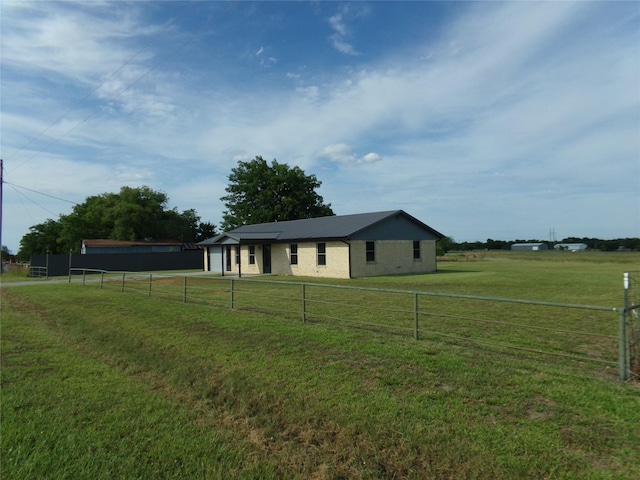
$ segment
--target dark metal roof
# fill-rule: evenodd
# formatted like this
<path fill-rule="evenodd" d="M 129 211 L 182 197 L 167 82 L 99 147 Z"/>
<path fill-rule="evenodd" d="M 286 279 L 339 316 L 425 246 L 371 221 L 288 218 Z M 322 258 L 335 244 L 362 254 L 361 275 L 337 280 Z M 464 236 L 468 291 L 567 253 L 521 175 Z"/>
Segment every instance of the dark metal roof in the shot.
<path fill-rule="evenodd" d="M 121 247 L 138 246 L 142 245 L 147 246 L 182 246 L 184 243 L 175 240 L 153 241 L 128 241 L 105 239 L 86 239 L 81 241 L 83 245 L 89 247 Z"/>
<path fill-rule="evenodd" d="M 412 222 L 427 230 L 437 237 L 442 239 L 443 235 L 401 210 L 388 211 L 337 216 L 330 216 L 296 220 L 249 225 L 245 225 L 207 240 L 200 242 L 200 245 L 210 245 L 219 244 L 225 237 L 240 242 L 251 240 L 290 241 L 329 239 L 348 239 L 357 233 L 389 218 L 399 215 L 403 216 Z"/>

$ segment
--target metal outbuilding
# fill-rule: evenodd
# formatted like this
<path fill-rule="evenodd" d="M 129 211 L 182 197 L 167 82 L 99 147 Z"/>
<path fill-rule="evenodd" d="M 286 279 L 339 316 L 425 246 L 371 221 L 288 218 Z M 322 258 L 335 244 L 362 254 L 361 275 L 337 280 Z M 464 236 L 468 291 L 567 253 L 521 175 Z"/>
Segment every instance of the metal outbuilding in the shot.
<path fill-rule="evenodd" d="M 537 251 L 548 250 L 548 245 L 542 241 L 538 243 L 516 243 L 511 246 L 511 251 Z"/>
<path fill-rule="evenodd" d="M 554 246 L 555 251 L 556 250 L 567 250 L 573 252 L 579 251 L 583 251 L 588 249 L 588 245 L 584 243 L 559 243 Z"/>

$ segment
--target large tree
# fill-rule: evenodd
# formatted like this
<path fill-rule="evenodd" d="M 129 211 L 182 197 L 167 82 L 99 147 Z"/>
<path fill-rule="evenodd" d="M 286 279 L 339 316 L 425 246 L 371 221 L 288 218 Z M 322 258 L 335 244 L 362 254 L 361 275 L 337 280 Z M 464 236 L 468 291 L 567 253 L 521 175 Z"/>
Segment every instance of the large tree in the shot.
<path fill-rule="evenodd" d="M 274 159 L 270 165 L 260 155 L 248 162 L 240 161 L 237 167 L 233 168 L 229 177 L 229 184 L 225 189 L 228 194 L 221 198 L 227 210 L 223 214 L 222 230 L 226 231 L 243 225 L 328 216 L 334 214 L 329 204 L 325 204 L 323 198 L 315 191 L 322 185 L 315 175 L 306 175 L 303 170 L 296 166 L 291 168 L 286 164 L 279 163 Z"/>
<path fill-rule="evenodd" d="M 75 206 L 70 214 L 60 216 L 58 221 L 49 219 L 44 223 L 30 227 L 30 232 L 21 238 L 19 257 L 23 258 L 35 253 L 66 253 L 70 251 L 79 251 L 83 239 L 142 240 L 152 240 L 171 239 L 186 242 L 196 242 L 212 236 L 215 232 L 215 227 L 210 223 L 201 221 L 195 210 L 190 209 L 181 213 L 175 208 L 167 210 L 168 198 L 166 193 L 155 191 L 146 186 L 135 188 L 125 186 L 117 193 L 109 193 L 88 197 L 84 203 Z"/>

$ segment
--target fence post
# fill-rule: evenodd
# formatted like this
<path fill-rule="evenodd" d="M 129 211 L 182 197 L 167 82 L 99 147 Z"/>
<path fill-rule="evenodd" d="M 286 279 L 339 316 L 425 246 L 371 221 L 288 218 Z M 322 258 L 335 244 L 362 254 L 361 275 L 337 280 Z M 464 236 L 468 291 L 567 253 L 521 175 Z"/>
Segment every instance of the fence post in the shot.
<path fill-rule="evenodd" d="M 233 277 L 230 281 L 230 308 L 233 309 L 234 309 L 234 281 Z"/>
<path fill-rule="evenodd" d="M 106 272 L 102 271 L 101 274 L 100 289 L 103 289 L 104 279 L 104 273 Z"/>
<path fill-rule="evenodd" d="M 619 310 L 619 359 L 620 381 L 626 381 L 630 379 L 630 343 L 627 318 L 629 303 L 629 293 L 631 286 L 631 277 L 628 271 L 623 274 L 624 298 L 624 307 Z"/>
<path fill-rule="evenodd" d="M 125 289 L 125 278 L 126 272 L 123 272 L 122 279 L 121 293 L 123 293 Z"/>
<path fill-rule="evenodd" d="M 84 287 L 86 284 L 86 269 L 83 269 L 83 276 L 82 283 Z"/>
<path fill-rule="evenodd" d="M 150 273 L 149 276 L 149 281 L 148 296 L 151 297 L 152 293 L 152 273 Z"/>
<path fill-rule="evenodd" d="M 183 279 L 183 303 L 187 303 L 187 276 L 184 276 Z"/>
<path fill-rule="evenodd" d="M 302 320 L 304 324 L 306 321 L 306 284 L 302 282 Z"/>
<path fill-rule="evenodd" d="M 629 342 L 627 324 L 627 312 L 626 307 L 619 310 L 619 366 L 620 380 L 625 381 L 629 380 L 630 365 L 629 364 Z"/>
<path fill-rule="evenodd" d="M 419 340 L 419 314 L 418 293 L 414 291 L 414 336 L 415 340 Z"/>

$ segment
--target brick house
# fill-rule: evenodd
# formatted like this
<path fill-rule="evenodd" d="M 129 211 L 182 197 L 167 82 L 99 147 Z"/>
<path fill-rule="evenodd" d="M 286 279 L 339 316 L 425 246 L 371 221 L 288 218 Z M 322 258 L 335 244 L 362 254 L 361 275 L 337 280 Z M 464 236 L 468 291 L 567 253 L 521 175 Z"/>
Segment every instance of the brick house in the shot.
<path fill-rule="evenodd" d="M 205 250 L 204 270 L 226 275 L 245 275 L 267 274 L 335 278 L 351 278 L 400 274 L 416 274 L 436 271 L 436 243 L 443 235 L 402 210 L 325 217 L 242 226 L 199 243 Z"/>

